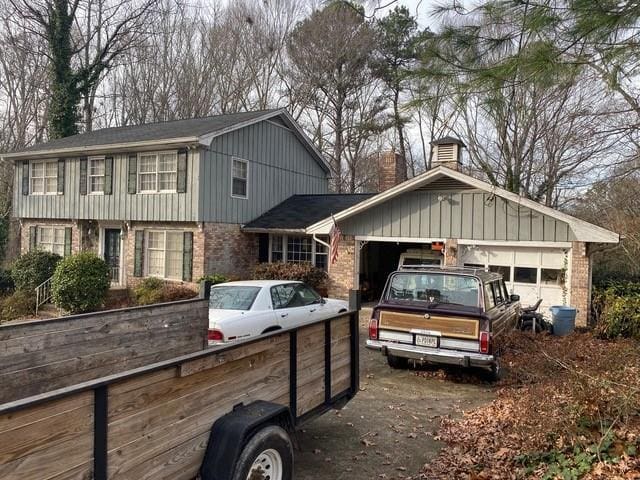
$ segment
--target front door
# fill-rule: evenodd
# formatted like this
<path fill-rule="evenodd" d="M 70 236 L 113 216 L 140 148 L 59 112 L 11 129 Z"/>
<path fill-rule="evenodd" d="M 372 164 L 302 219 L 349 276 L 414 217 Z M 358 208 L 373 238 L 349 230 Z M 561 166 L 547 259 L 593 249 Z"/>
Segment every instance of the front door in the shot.
<path fill-rule="evenodd" d="M 116 284 L 120 283 L 120 239 L 121 229 L 105 229 L 104 234 L 104 258 L 110 270 L 110 276 L 111 282 Z"/>

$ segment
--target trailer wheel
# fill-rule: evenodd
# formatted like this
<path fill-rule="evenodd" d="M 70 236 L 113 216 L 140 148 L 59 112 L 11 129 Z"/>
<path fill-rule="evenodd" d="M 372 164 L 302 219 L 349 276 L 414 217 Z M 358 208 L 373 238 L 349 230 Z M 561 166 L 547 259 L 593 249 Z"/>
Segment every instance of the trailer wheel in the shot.
<path fill-rule="evenodd" d="M 287 432 L 279 426 L 269 426 L 257 431 L 245 446 L 235 466 L 233 480 L 293 480 L 293 450 L 291 441 Z"/>

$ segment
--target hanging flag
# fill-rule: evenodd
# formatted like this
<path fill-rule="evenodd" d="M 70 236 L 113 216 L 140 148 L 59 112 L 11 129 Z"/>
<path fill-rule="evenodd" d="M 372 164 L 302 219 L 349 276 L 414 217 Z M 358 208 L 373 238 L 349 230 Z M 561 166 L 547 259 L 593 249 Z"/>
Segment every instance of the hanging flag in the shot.
<path fill-rule="evenodd" d="M 341 232 L 339 228 L 334 219 L 333 225 L 329 233 L 330 239 L 330 264 L 333 265 L 337 261 L 338 257 L 338 246 L 341 236 Z"/>

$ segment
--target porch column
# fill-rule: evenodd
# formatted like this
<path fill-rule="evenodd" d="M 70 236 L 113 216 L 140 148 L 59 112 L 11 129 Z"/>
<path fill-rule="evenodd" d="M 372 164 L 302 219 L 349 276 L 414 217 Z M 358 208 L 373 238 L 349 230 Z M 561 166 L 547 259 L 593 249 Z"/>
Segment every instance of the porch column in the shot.
<path fill-rule="evenodd" d="M 336 263 L 332 265 L 330 263 L 328 271 L 329 279 L 328 293 L 329 297 L 348 300 L 349 294 L 349 290 L 356 288 L 356 242 L 354 236 L 343 236 L 338 245 L 338 257 Z"/>
<path fill-rule="evenodd" d="M 569 277 L 570 306 L 577 308 L 576 326 L 587 326 L 590 314 L 591 300 L 591 259 L 588 254 L 588 247 L 586 243 L 582 242 L 572 242 L 570 274 Z"/>

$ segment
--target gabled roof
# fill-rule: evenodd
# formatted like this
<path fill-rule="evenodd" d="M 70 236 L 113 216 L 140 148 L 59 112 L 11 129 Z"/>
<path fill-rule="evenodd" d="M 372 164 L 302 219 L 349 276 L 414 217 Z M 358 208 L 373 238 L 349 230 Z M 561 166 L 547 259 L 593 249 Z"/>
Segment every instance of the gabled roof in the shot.
<path fill-rule="evenodd" d="M 538 203 L 460 172 L 442 166 L 438 166 L 424 173 L 350 207 L 336 214 L 327 217 L 307 227 L 306 234 L 324 234 L 328 233 L 334 221 L 344 220 L 375 206 L 383 203 L 404 193 L 417 189 L 434 181 L 447 177 L 469 185 L 477 189 L 482 190 L 548 216 L 567 223 L 579 241 L 598 243 L 619 243 L 619 235 L 616 233 Z"/>
<path fill-rule="evenodd" d="M 325 218 L 342 211 L 374 196 L 376 194 L 317 194 L 315 195 L 293 195 L 243 227 L 244 231 L 280 230 L 304 232 L 306 227 Z"/>
<path fill-rule="evenodd" d="M 319 164 L 329 174 L 329 168 L 323 157 L 290 114 L 285 109 L 273 109 L 220 115 L 205 117 L 102 129 L 53 140 L 2 155 L 2 159 L 11 160 L 44 156 L 67 155 L 93 153 L 111 153 L 128 149 L 151 148 L 155 145 L 163 146 L 197 144 L 209 146 L 213 138 L 250 125 L 277 117 L 292 131 Z"/>

